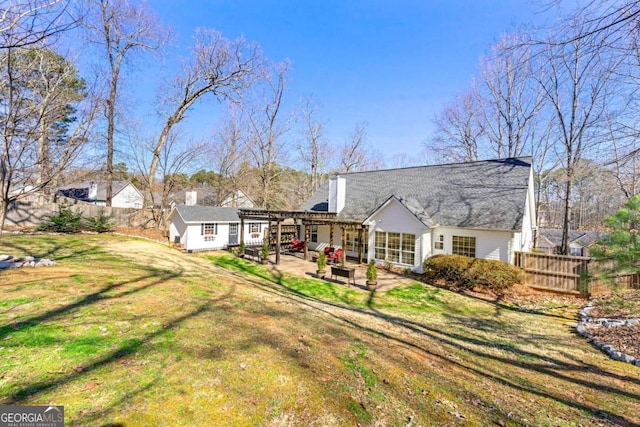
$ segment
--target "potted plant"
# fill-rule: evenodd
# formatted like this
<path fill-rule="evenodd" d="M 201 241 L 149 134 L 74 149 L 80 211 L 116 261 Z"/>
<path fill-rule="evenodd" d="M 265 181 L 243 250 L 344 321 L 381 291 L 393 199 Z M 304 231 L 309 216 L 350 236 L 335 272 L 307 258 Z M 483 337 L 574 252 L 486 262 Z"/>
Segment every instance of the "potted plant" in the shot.
<path fill-rule="evenodd" d="M 266 264 L 268 263 L 269 249 L 269 245 L 268 247 L 267 243 L 264 243 L 261 249 L 260 255 L 262 264 Z"/>
<path fill-rule="evenodd" d="M 377 285 L 377 270 L 376 265 L 374 260 L 371 260 L 368 265 L 366 272 L 366 283 L 368 290 L 372 291 L 376 289 Z"/>
<path fill-rule="evenodd" d="M 244 258 L 245 250 L 245 246 L 244 241 L 241 241 L 238 247 L 238 251 L 237 255 L 241 258 Z"/>
<path fill-rule="evenodd" d="M 316 276 L 321 279 L 325 277 L 326 271 L 327 262 L 327 258 L 324 252 L 320 252 L 320 253 L 317 259 L 317 269 Z"/>

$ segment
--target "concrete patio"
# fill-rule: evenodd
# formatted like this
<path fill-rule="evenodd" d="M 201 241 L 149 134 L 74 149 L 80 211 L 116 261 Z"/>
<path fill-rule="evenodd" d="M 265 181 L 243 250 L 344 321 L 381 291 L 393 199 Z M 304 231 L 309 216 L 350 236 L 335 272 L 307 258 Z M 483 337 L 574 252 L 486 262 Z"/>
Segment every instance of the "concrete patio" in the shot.
<path fill-rule="evenodd" d="M 288 273 L 293 275 L 311 277 L 315 278 L 316 274 L 317 266 L 315 262 L 305 260 L 302 253 L 294 253 L 286 254 L 282 253 L 280 260 L 280 264 L 276 265 L 273 261 L 274 257 L 273 253 L 269 258 L 269 266 L 281 273 Z M 347 260 L 345 267 L 355 268 L 355 286 L 347 283 L 347 278 L 343 277 L 331 277 L 331 265 L 328 265 L 326 269 L 325 281 L 346 286 L 353 289 L 358 289 L 364 291 L 368 291 L 366 287 L 366 264 L 358 264 Z M 385 291 L 408 282 L 412 279 L 378 268 L 378 284 L 376 292 Z"/>

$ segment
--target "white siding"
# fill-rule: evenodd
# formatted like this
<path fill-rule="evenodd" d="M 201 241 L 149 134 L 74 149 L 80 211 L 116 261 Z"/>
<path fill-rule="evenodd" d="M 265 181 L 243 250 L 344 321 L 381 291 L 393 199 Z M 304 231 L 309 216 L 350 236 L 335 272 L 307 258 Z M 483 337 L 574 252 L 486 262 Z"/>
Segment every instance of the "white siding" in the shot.
<path fill-rule="evenodd" d="M 424 234 L 423 233 L 420 243 L 421 248 L 420 254 L 416 254 L 416 259 L 421 261 L 418 267 L 417 272 L 422 273 L 422 269 L 424 260 L 432 255 L 432 249 L 433 245 L 432 240 L 432 235 L 430 230 L 426 230 L 428 231 Z"/>
<path fill-rule="evenodd" d="M 245 193 L 239 190 L 234 193 L 228 195 L 220 204 L 220 206 L 227 207 L 252 208 L 254 207 L 254 204 Z"/>
<path fill-rule="evenodd" d="M 139 209 L 142 208 L 143 196 L 130 184 L 125 187 L 113 197 L 112 203 L 112 207 L 127 208 L 135 208 Z"/>
<path fill-rule="evenodd" d="M 264 240 L 264 236 L 268 234 L 268 221 L 259 221 L 253 220 L 251 221 L 245 221 L 244 226 L 244 231 L 243 240 L 247 246 L 262 245 Z M 258 222 L 259 226 L 259 231 L 256 233 L 251 233 L 251 228 L 249 224 L 253 224 Z M 238 231 L 240 234 L 240 224 L 238 227 Z"/>
<path fill-rule="evenodd" d="M 189 224 L 187 233 L 189 238 L 185 244 L 185 249 L 189 251 L 208 250 L 222 249 L 226 247 L 228 243 L 228 229 L 229 227 L 227 223 L 217 223 L 217 232 L 215 236 L 202 236 L 202 224 Z M 205 242 L 205 237 L 211 238 L 213 239 Z"/>
<path fill-rule="evenodd" d="M 415 256 L 414 264 L 412 270 L 419 272 L 422 271 L 422 264 L 425 242 L 425 235 L 429 229 L 421 222 L 405 207 L 397 201 L 392 199 L 388 204 L 374 214 L 369 220 L 369 243 L 368 260 L 374 259 L 375 255 L 375 231 L 388 232 L 396 232 L 415 235 L 415 244 L 414 248 Z"/>
<path fill-rule="evenodd" d="M 308 247 L 312 250 L 318 250 L 316 251 L 324 250 L 324 248 L 329 246 L 330 240 L 330 225 L 318 225 L 318 237 L 317 242 L 309 242 Z M 337 249 L 338 248 L 342 248 L 341 229 L 339 226 L 334 226 L 333 235 L 333 247 Z"/>
<path fill-rule="evenodd" d="M 442 234 L 445 236 L 444 243 L 444 251 L 433 250 L 434 255 L 439 253 L 452 254 L 452 236 L 464 236 L 476 238 L 476 257 L 478 258 L 498 260 L 511 263 L 513 262 L 513 248 L 514 233 L 506 231 L 500 231 L 478 230 L 448 227 L 438 227 L 433 229 L 432 234 L 432 240 L 436 240 L 438 235 Z"/>
<path fill-rule="evenodd" d="M 169 230 L 169 234 L 170 234 L 169 238 L 171 243 L 175 242 L 176 237 L 179 237 L 182 244 L 186 243 L 187 237 L 187 226 L 184 222 L 182 218 L 179 214 L 175 213 L 172 218 L 170 223 Z"/>
<path fill-rule="evenodd" d="M 534 242 L 533 235 L 533 227 L 536 226 L 535 197 L 533 182 L 533 171 L 531 171 L 527 196 L 525 203 L 525 209 L 522 222 L 522 230 L 514 244 L 513 249 L 517 251 L 530 251 L 533 247 Z"/>
<path fill-rule="evenodd" d="M 176 236 L 180 236 L 180 241 L 188 251 L 196 251 L 224 249 L 228 247 L 229 233 L 230 224 L 237 224 L 239 234 L 240 232 L 240 222 L 230 223 L 222 222 L 208 221 L 201 223 L 188 223 L 187 225 L 177 213 L 170 220 L 169 233 L 171 242 L 175 241 Z M 261 245 L 264 241 L 263 236 L 269 224 L 265 221 L 252 221 L 260 223 L 260 238 L 253 238 L 247 223 L 245 225 L 244 240 L 246 245 Z M 217 224 L 217 233 L 213 236 L 202 236 L 202 223 L 213 223 Z M 208 241 L 204 237 L 212 237 Z"/>

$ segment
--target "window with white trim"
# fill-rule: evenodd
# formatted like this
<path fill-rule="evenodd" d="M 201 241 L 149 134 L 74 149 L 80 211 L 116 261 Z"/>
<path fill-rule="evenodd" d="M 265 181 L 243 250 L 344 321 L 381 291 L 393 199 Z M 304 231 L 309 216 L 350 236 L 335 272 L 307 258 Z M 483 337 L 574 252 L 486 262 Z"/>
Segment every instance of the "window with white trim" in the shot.
<path fill-rule="evenodd" d="M 415 255 L 415 235 L 411 234 L 403 233 L 401 241 L 401 249 L 400 258 L 402 264 L 414 265 Z"/>
<path fill-rule="evenodd" d="M 217 234 L 217 223 L 203 223 L 201 226 L 201 235 L 204 236 L 204 241 L 214 241 Z"/>
<path fill-rule="evenodd" d="M 376 231 L 375 236 L 375 251 L 374 255 L 375 259 L 382 260 L 386 260 L 386 233 L 382 232 Z"/>
<path fill-rule="evenodd" d="M 375 258 L 378 260 L 383 260 L 399 264 L 414 265 L 415 259 L 415 234 L 391 232 L 381 232 L 377 231 L 375 234 Z"/>
<path fill-rule="evenodd" d="M 461 255 L 475 258 L 476 254 L 476 237 L 464 236 L 452 236 L 452 254 L 457 255 Z"/>
<path fill-rule="evenodd" d="M 249 223 L 249 232 L 252 233 L 260 233 L 260 223 Z"/>
<path fill-rule="evenodd" d="M 443 250 L 444 248 L 444 235 L 439 235 L 437 240 L 434 240 L 434 249 L 439 250 Z"/>
<path fill-rule="evenodd" d="M 318 225 L 310 225 L 310 241 L 314 243 L 317 243 L 318 241 Z"/>

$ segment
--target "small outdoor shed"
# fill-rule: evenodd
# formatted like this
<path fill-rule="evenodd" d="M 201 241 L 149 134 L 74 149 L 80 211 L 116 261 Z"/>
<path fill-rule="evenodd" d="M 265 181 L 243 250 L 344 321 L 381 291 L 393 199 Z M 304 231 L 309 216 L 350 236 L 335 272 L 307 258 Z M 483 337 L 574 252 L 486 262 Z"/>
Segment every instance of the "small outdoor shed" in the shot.
<path fill-rule="evenodd" d="M 241 222 L 237 208 L 227 207 L 193 206 L 176 205 L 168 216 L 170 241 L 189 251 L 198 251 L 222 249 L 239 244 L 242 239 L 247 246 L 262 245 L 268 226 L 268 221 L 258 219 L 244 224 L 244 234 L 241 239 Z"/>

